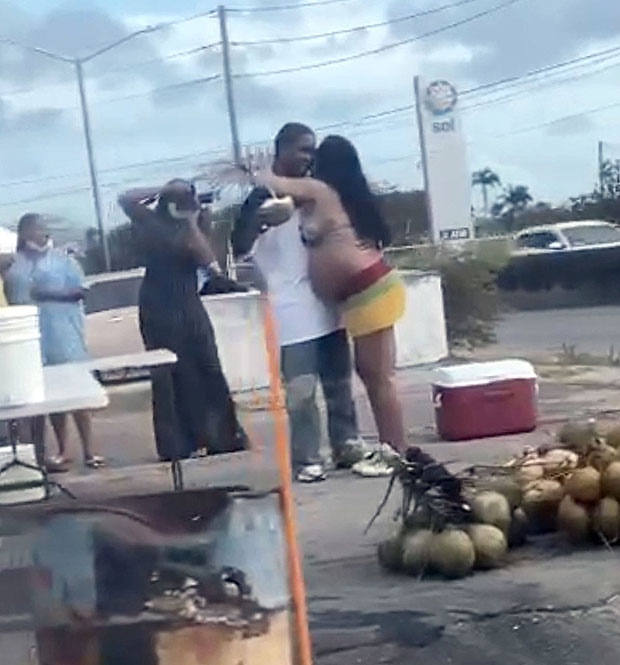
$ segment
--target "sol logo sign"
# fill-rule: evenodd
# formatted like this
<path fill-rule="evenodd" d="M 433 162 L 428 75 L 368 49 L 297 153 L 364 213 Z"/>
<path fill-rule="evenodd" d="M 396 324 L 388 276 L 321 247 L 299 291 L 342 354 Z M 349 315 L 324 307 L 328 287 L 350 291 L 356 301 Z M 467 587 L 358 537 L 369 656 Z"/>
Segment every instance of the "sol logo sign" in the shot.
<path fill-rule="evenodd" d="M 428 85 L 425 91 L 424 104 L 426 108 L 436 119 L 432 124 L 433 133 L 456 132 L 456 125 L 454 117 L 448 117 L 454 110 L 458 101 L 458 94 L 456 89 L 450 82 L 443 80 L 439 80 L 433 82 Z"/>

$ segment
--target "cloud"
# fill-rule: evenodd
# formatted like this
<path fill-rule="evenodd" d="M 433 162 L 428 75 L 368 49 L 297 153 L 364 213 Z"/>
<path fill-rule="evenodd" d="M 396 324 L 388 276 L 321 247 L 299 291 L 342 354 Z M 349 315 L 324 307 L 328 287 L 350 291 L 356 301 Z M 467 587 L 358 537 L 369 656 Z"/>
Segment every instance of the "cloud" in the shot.
<path fill-rule="evenodd" d="M 234 82 L 234 89 L 236 98 L 237 106 L 241 114 L 249 116 L 260 116 L 267 115 L 281 108 L 284 104 L 284 95 L 280 88 L 264 84 L 252 79 L 240 79 Z"/>
<path fill-rule="evenodd" d="M 596 126 L 593 120 L 589 117 L 585 115 L 578 115 L 552 124 L 548 127 L 547 132 L 549 135 L 559 137 L 565 137 L 588 132 Z"/>
<path fill-rule="evenodd" d="M 102 47 L 124 38 L 131 32 L 122 21 L 95 7 L 86 7 L 82 9 L 56 9 L 41 15 L 29 15 L 6 2 L 0 5 L 0 21 L 3 25 L 3 33 L 24 44 L 35 46 L 66 57 L 84 57 Z M 85 65 L 86 74 L 94 78 L 102 76 L 102 88 L 109 89 L 120 87 L 136 77 L 156 81 L 160 83 L 171 81 L 176 73 L 176 66 L 170 62 L 158 61 L 158 45 L 162 35 L 156 36 L 144 35 L 131 40 L 103 54 Z M 45 56 L 11 46 L 3 46 L 0 50 L 0 80 L 23 83 L 59 82 L 73 80 L 75 74 L 71 64 L 59 62 Z M 132 66 L 149 61 L 149 66 Z M 110 69 L 114 74 L 104 76 Z"/>
<path fill-rule="evenodd" d="M 367 108 L 376 108 L 381 102 L 382 96 L 380 91 L 366 90 L 344 90 L 337 88 L 333 88 L 325 90 L 318 91 L 308 108 L 307 112 L 321 124 L 333 122 L 339 118 L 348 119 L 353 116 L 362 116 Z"/>
<path fill-rule="evenodd" d="M 450 66 L 454 74 L 472 81 L 486 81 L 514 75 L 570 57 L 593 43 L 603 41 L 616 35 L 620 24 L 620 4 L 615 0 L 599 0 L 595 3 L 585 3 L 581 0 L 521 0 L 515 4 L 484 17 L 429 38 L 433 46 L 461 44 L 472 49 L 475 55 L 469 63 Z M 404 39 L 461 20 L 497 5 L 498 0 L 484 0 L 419 20 L 391 25 L 390 38 Z M 403 15 L 401 0 L 393 0 L 387 11 L 389 18 Z M 433 5 L 429 1 L 420 9 Z"/>
<path fill-rule="evenodd" d="M 223 92 L 221 92 L 221 83 L 214 81 L 202 81 L 198 78 L 186 83 L 173 84 L 156 89 L 151 95 L 151 101 L 156 107 L 161 106 L 179 106 L 188 109 L 192 105 L 202 101 L 206 98 L 212 99 L 217 96 L 217 99 L 223 99 Z"/>
<path fill-rule="evenodd" d="M 334 53 L 342 53 L 353 49 L 362 50 L 365 46 L 369 35 L 369 31 L 365 29 L 360 29 L 353 32 L 342 35 L 333 35 L 320 40 L 308 42 L 307 53 L 316 56 L 333 56 Z"/>
<path fill-rule="evenodd" d="M 14 110 L 9 102 L 0 97 L 0 129 L 4 134 L 38 130 L 57 130 L 64 121 L 64 112 L 56 108 L 42 108 L 31 110 Z"/>
<path fill-rule="evenodd" d="M 279 4 L 293 4 L 285 1 L 275 0 L 241 0 L 234 0 L 225 4 L 232 11 L 231 13 L 238 21 L 245 20 L 254 24 L 272 25 L 277 24 L 299 25 L 304 19 L 304 13 L 303 9 L 294 9 L 261 11 L 257 11 L 245 13 L 235 13 L 234 10 L 239 8 L 253 8 L 259 10 L 275 6 Z"/>

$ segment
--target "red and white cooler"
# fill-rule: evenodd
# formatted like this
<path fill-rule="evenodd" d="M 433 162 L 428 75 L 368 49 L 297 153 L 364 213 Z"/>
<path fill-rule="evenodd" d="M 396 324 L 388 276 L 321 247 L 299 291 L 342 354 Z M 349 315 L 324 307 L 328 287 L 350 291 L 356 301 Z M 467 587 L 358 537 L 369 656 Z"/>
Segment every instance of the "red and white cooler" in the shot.
<path fill-rule="evenodd" d="M 435 369 L 432 386 L 436 425 L 439 436 L 445 440 L 465 440 L 531 431 L 536 428 L 538 387 L 536 374 L 532 364 L 522 360 L 504 360 L 491 362 L 465 364 Z"/>

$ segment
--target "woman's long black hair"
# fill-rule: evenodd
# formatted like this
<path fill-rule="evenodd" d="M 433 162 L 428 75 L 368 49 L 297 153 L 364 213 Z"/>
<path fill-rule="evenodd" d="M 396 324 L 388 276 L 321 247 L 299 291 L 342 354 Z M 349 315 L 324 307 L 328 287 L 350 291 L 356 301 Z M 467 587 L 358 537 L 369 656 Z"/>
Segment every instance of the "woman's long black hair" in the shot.
<path fill-rule="evenodd" d="M 358 154 L 354 146 L 342 136 L 333 135 L 325 138 L 317 149 L 315 165 L 315 177 L 329 185 L 338 192 L 344 208 L 359 239 L 372 241 L 379 248 L 387 246 L 391 239 L 390 230 L 380 210 L 376 196 L 372 193 L 363 172 Z"/>

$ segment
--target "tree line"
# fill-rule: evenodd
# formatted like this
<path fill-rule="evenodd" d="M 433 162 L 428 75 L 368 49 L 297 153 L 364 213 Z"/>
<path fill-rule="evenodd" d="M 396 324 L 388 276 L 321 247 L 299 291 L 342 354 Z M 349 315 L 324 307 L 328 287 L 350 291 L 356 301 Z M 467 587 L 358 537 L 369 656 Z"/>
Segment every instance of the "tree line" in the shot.
<path fill-rule="evenodd" d="M 483 203 L 482 215 L 477 217 L 472 213 L 478 236 L 513 233 L 526 227 L 580 219 L 599 219 L 611 221 L 620 221 L 620 160 L 610 160 L 602 163 L 599 186 L 589 193 L 571 197 L 565 205 L 555 206 L 543 201 L 535 201 L 527 185 L 504 184 L 497 172 L 488 167 L 475 171 L 472 175 L 472 187 L 481 189 Z M 392 230 L 392 245 L 399 246 L 424 243 L 429 239 L 429 222 L 425 192 L 420 190 L 403 191 L 393 186 L 383 185 L 378 194 L 382 208 Z M 141 266 L 141 260 L 134 248 L 129 224 L 124 223 L 111 230 L 108 237 L 113 270 L 124 270 Z M 212 242 L 221 265 L 225 265 L 228 240 L 233 223 L 238 211 L 238 206 L 230 206 L 214 212 L 212 224 Z M 97 229 L 89 229 L 86 234 L 84 265 L 88 273 L 95 273 L 104 269 Z"/>
<path fill-rule="evenodd" d="M 503 185 L 500 176 L 490 168 L 486 167 L 473 173 L 471 186 L 480 188 L 483 201 L 483 217 L 477 220 L 479 235 L 485 235 L 495 233 L 512 233 L 531 226 L 554 223 L 572 220 L 597 219 L 620 223 L 620 160 L 607 160 L 602 163 L 600 171 L 599 185 L 590 192 L 572 197 L 563 205 L 555 206 L 543 201 L 535 202 L 527 185 Z M 495 194 L 495 200 L 489 205 L 490 194 Z"/>

